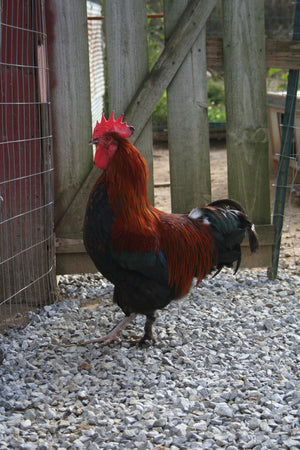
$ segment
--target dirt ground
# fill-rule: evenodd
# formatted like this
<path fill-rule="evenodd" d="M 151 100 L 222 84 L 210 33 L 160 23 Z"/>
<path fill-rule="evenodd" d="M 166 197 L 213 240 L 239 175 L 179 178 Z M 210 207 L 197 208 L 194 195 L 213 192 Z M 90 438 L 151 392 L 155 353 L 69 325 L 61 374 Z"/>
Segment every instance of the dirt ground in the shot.
<path fill-rule="evenodd" d="M 281 245 L 280 262 L 284 257 L 286 265 L 295 264 L 299 267 L 300 262 L 300 187 L 289 199 L 289 193 L 288 191 L 285 211 L 285 215 Z M 169 162 L 169 155 L 167 145 L 164 143 L 154 145 L 154 173 L 155 195 L 155 206 L 160 209 L 167 212 L 171 211 L 170 185 Z M 227 193 L 227 159 L 226 150 L 224 142 L 217 141 L 211 143 L 211 172 L 212 194 L 212 200 L 226 197 Z M 273 173 L 270 181 L 271 201 L 271 213 L 274 207 L 276 187 L 275 189 L 277 174 Z"/>

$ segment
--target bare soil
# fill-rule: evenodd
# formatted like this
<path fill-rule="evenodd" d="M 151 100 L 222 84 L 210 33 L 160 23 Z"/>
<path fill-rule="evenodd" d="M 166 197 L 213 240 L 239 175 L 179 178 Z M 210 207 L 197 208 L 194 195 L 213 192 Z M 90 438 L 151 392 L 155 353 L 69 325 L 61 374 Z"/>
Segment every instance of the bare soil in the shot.
<path fill-rule="evenodd" d="M 298 186 L 298 192 L 287 193 L 284 222 L 281 244 L 280 262 L 287 267 L 291 264 L 299 267 L 300 263 L 300 192 Z M 170 181 L 169 160 L 168 146 L 164 143 L 159 143 L 154 145 L 154 173 L 155 195 L 155 206 L 160 209 L 167 212 L 171 211 Z M 212 194 L 212 201 L 222 198 L 227 197 L 227 157 L 225 143 L 222 141 L 211 142 L 211 172 Z M 275 199 L 277 174 L 275 172 L 271 174 L 270 184 L 271 202 L 271 212 L 273 211 Z"/>

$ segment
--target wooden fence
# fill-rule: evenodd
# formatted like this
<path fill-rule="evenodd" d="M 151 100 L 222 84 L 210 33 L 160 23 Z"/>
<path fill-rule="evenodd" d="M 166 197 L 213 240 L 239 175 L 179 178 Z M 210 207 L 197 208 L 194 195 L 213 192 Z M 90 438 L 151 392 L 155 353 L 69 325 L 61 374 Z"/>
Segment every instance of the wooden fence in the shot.
<path fill-rule="evenodd" d="M 174 212 L 186 211 L 195 206 L 209 202 L 211 195 L 206 80 L 207 65 L 205 24 L 218 0 L 164 0 L 164 13 L 166 46 L 149 74 L 147 51 L 147 22 L 146 0 L 111 0 L 104 3 L 109 109 L 119 114 L 125 111 L 125 120 L 136 128 L 132 140 L 147 160 L 151 177 L 149 192 L 153 199 L 152 162 L 152 137 L 151 114 L 164 91 L 168 91 L 168 121 L 172 208 Z M 261 244 L 260 253 L 248 260 L 246 244 L 244 253 L 246 264 L 254 266 L 270 266 L 273 232 L 270 222 L 270 210 L 267 109 L 265 80 L 266 68 L 264 22 L 264 3 L 260 0 L 226 0 L 223 4 L 223 41 L 222 54 L 224 58 L 227 121 L 228 187 L 229 195 L 242 203 L 257 226 Z M 86 12 L 82 0 L 73 0 L 72 5 L 58 0 L 48 2 L 48 17 L 52 18 L 53 38 L 49 43 L 50 67 L 56 68 L 52 97 L 55 159 L 57 167 L 56 178 L 56 215 L 57 273 L 85 272 L 95 270 L 82 245 L 82 225 L 86 201 L 92 186 L 99 174 L 99 170 L 93 166 L 91 153 L 88 147 L 91 131 L 87 39 L 85 30 Z"/>

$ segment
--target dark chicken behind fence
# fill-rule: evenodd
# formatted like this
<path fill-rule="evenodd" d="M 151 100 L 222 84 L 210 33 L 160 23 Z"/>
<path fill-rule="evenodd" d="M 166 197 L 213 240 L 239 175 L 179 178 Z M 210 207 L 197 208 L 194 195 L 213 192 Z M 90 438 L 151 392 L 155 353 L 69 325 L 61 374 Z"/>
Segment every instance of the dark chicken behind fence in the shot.
<path fill-rule="evenodd" d="M 241 258 L 240 244 L 248 231 L 251 253 L 258 249 L 258 240 L 254 228 L 242 206 L 234 200 L 225 199 L 214 202 L 202 208 L 196 208 L 186 214 L 169 214 L 158 210 L 149 203 L 147 190 L 148 174 L 147 165 L 143 157 L 128 139 L 135 130 L 123 122 L 123 116 L 116 120 L 113 113 L 107 121 L 103 114 L 101 123 L 97 122 L 91 143 L 96 144 L 95 163 L 103 171 L 93 188 L 88 201 L 84 223 L 84 243 L 87 251 L 99 271 L 115 285 L 113 299 L 125 313 L 125 317 L 121 322 L 108 336 L 87 342 L 110 342 L 116 339 L 121 330 L 138 314 L 146 314 L 145 331 L 140 343 L 153 339 L 152 332 L 155 311 L 164 307 L 171 301 L 183 297 L 189 292 L 194 277 L 199 282 L 214 270 L 218 273 L 223 266 L 232 267 L 235 262 L 237 271 Z"/>

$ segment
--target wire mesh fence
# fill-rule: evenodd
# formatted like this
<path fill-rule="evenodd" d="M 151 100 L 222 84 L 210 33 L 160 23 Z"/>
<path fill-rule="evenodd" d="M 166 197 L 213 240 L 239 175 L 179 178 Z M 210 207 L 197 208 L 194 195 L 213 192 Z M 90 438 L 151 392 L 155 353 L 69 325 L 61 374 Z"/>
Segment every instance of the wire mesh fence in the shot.
<path fill-rule="evenodd" d="M 44 0 L 32 0 L 28 2 L 20 2 L 16 0 L 2 0 L 0 11 L 1 61 L 0 86 L 0 118 L 1 122 L 0 163 L 0 330 L 10 324 L 26 321 L 27 313 L 30 308 L 39 307 L 53 300 L 55 288 L 53 218 L 53 169 L 49 90 L 49 82 L 47 60 Z"/>

